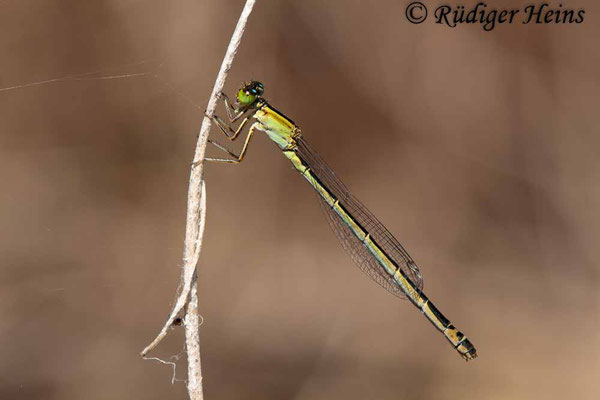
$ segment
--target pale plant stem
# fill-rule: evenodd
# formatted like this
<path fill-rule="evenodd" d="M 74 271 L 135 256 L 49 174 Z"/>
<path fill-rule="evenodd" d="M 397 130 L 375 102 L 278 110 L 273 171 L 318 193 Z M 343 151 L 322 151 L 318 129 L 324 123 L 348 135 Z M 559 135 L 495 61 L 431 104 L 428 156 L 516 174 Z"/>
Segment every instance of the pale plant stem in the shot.
<path fill-rule="evenodd" d="M 194 280 L 190 293 L 189 303 L 187 304 L 185 320 L 185 334 L 186 350 L 188 362 L 188 375 L 187 386 L 190 399 L 194 400 L 199 399 L 203 399 L 202 373 L 201 368 L 199 332 L 199 328 L 200 324 L 198 310 L 197 282 Z"/>
<path fill-rule="evenodd" d="M 203 161 L 212 120 L 208 117 L 213 115 L 217 105 L 218 95 L 223 89 L 225 81 L 240 43 L 249 16 L 256 0 L 247 0 L 233 34 L 222 63 L 207 106 L 206 113 L 201 126 L 195 150 L 190 176 L 188 194 L 186 228 L 182 273 L 179 291 L 175 304 L 159 334 L 140 354 L 145 357 L 164 338 L 182 310 L 187 305 L 184 321 L 186 336 L 186 348 L 188 363 L 188 392 L 191 400 L 203 400 L 200 354 L 198 304 L 196 278 L 196 268 L 201 251 L 206 209 L 206 192 L 203 177 Z"/>

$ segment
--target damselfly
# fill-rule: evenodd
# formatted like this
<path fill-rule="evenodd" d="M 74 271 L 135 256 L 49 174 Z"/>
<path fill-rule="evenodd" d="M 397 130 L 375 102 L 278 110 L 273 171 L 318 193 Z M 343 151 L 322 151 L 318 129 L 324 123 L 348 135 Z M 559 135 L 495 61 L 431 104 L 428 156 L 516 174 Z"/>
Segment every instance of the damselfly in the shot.
<path fill-rule="evenodd" d="M 233 159 L 207 158 L 205 160 L 230 163 L 238 163 L 243 160 L 252 136 L 258 131 L 263 131 L 277 144 L 283 153 L 316 191 L 327 216 L 328 221 L 342 245 L 359 267 L 371 278 L 394 295 L 411 301 L 448 340 L 464 359 L 468 361 L 477 356 L 476 349 L 463 333 L 454 327 L 449 321 L 422 292 L 423 282 L 421 274 L 416 264 L 404 248 L 394 237 L 347 189 L 330 168 L 308 144 L 295 123 L 267 103 L 263 96 L 264 88 L 261 82 L 251 81 L 238 91 L 235 103 L 232 103 L 224 93 L 220 93 L 220 99 L 224 102 L 229 122 L 217 116 L 210 117 L 224 134 L 232 141 L 236 140 L 249 121 L 254 121 L 250 126 L 241 152 L 238 156 L 221 144 L 208 140 L 214 145 L 231 156 Z M 242 122 L 234 129 L 232 124 L 243 118 Z"/>

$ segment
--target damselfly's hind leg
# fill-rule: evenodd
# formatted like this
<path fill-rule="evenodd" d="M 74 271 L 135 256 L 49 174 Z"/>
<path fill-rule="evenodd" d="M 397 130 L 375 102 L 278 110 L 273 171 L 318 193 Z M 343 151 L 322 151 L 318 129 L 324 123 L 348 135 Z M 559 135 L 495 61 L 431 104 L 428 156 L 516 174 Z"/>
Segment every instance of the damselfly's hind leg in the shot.
<path fill-rule="evenodd" d="M 207 141 L 222 151 L 228 154 L 233 159 L 211 158 L 205 158 L 206 161 L 218 162 L 229 163 L 237 164 L 243 161 L 245 155 L 251 138 L 257 129 L 256 125 L 252 125 L 249 130 L 242 149 L 239 155 L 237 155 L 232 151 L 224 146 L 220 144 L 210 140 Z M 198 163 L 193 163 L 194 168 Z"/>
<path fill-rule="evenodd" d="M 214 123 L 218 126 L 221 131 L 229 140 L 234 141 L 238 136 L 246 124 L 250 119 L 250 117 L 246 117 L 234 131 L 231 125 L 227 123 L 221 118 L 215 115 L 215 116 L 211 117 Z"/>

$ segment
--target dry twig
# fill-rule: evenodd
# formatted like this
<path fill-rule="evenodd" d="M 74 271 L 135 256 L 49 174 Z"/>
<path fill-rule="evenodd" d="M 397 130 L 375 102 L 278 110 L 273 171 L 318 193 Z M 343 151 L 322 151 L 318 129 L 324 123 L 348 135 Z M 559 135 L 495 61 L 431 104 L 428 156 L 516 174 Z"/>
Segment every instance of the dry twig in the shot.
<path fill-rule="evenodd" d="M 195 151 L 191 173 L 188 194 L 185 246 L 183 260 L 183 267 L 179 291 L 175 304 L 159 334 L 140 354 L 144 357 L 160 343 L 185 307 L 184 323 L 186 334 L 186 348 L 188 363 L 188 393 L 192 400 L 203 400 L 201 364 L 200 359 L 198 305 L 196 279 L 196 268 L 202 245 L 206 208 L 206 192 L 203 177 L 203 161 L 212 120 L 208 117 L 213 115 L 217 105 L 217 96 L 223 89 L 225 81 L 240 43 L 249 16 L 256 0 L 247 0 L 229 44 L 209 100 L 205 116 L 202 123 Z"/>

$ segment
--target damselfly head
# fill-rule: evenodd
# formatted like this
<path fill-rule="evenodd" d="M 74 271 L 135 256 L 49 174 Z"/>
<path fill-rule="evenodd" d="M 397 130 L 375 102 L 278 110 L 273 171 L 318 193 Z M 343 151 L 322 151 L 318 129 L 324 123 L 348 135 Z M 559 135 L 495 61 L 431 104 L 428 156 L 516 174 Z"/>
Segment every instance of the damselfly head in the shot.
<path fill-rule="evenodd" d="M 240 104 L 245 105 L 250 105 L 263 95 L 264 91 L 264 87 L 262 83 L 257 81 L 250 81 L 249 83 L 245 83 L 240 89 L 237 94 L 237 99 Z"/>

